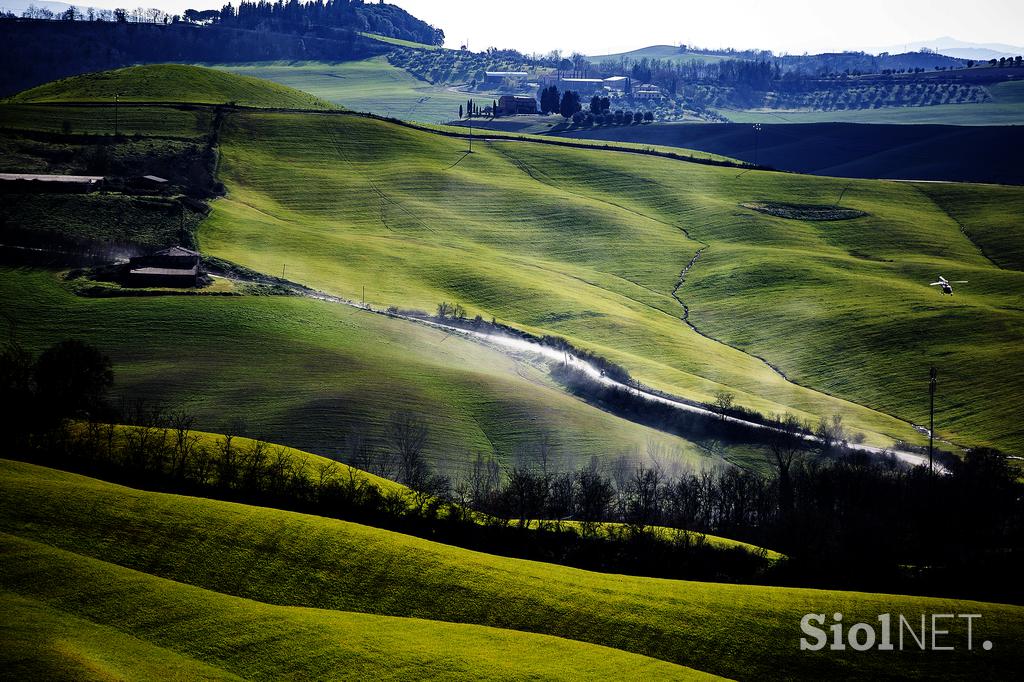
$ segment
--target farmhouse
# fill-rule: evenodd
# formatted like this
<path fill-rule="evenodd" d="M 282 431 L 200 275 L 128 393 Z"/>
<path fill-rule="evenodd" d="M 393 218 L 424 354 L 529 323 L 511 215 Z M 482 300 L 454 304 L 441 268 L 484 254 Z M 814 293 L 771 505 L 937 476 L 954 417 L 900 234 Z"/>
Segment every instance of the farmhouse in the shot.
<path fill-rule="evenodd" d="M 195 287 L 198 281 L 200 253 L 179 246 L 175 246 L 149 255 L 131 258 L 129 262 L 128 286 Z"/>
<path fill-rule="evenodd" d="M 497 114 L 501 116 L 509 116 L 519 114 L 537 114 L 537 102 L 535 98 L 530 96 L 503 95 L 498 101 L 498 109 Z"/>
<path fill-rule="evenodd" d="M 104 178 L 100 176 L 6 173 L 0 173 L 0 191 L 6 192 L 29 193 L 88 193 L 100 189 Z"/>
<path fill-rule="evenodd" d="M 658 86 L 650 84 L 644 84 L 634 90 L 632 94 L 635 99 L 660 99 L 664 96 L 662 91 Z"/>
<path fill-rule="evenodd" d="M 626 76 L 613 76 L 604 79 L 604 84 L 606 89 L 613 93 L 626 93 L 629 91 L 630 83 L 630 78 Z"/>

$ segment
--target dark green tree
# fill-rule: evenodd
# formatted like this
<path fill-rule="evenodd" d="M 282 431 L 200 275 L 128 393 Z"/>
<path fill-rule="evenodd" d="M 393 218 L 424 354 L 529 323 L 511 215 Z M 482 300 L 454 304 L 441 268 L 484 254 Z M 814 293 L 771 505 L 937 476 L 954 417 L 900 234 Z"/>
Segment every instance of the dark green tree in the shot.
<path fill-rule="evenodd" d="M 43 410 L 60 417 L 84 414 L 94 414 L 101 408 L 107 391 L 113 383 L 113 374 L 111 360 L 94 346 L 78 340 L 70 339 L 61 342 L 44 351 L 35 364 L 34 373 L 37 397 Z"/>
<path fill-rule="evenodd" d="M 581 106 L 578 94 L 572 91 L 565 91 L 562 96 L 559 108 L 559 113 L 565 118 L 569 118 L 575 113 L 581 110 Z"/>

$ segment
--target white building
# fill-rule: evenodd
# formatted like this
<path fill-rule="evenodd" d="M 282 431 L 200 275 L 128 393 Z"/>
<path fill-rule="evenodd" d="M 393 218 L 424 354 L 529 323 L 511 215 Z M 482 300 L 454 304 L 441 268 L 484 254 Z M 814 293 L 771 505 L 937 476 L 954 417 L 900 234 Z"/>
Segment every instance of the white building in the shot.
<path fill-rule="evenodd" d="M 661 99 L 664 97 L 662 90 L 657 86 L 650 84 L 644 84 L 632 90 L 632 96 L 636 99 L 646 100 Z"/>

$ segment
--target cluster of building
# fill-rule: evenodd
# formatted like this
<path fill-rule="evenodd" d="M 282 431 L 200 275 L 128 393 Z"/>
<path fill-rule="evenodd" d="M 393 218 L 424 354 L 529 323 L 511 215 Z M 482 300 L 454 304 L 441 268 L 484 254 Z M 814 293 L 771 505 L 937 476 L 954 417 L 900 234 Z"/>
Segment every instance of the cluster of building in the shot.
<path fill-rule="evenodd" d="M 561 91 L 571 90 L 586 99 L 594 95 L 613 97 L 629 97 L 634 100 L 661 100 L 665 95 L 661 88 L 652 84 L 634 84 L 629 76 L 613 76 L 606 78 L 587 78 L 565 77 L 555 75 L 542 77 L 539 83 L 530 83 L 528 72 L 510 71 L 487 71 L 485 75 L 485 84 L 492 87 L 543 88 L 555 85 Z M 509 95 L 500 96 L 495 114 L 499 116 L 507 116 L 538 113 L 538 104 L 534 96 L 526 95 Z"/>

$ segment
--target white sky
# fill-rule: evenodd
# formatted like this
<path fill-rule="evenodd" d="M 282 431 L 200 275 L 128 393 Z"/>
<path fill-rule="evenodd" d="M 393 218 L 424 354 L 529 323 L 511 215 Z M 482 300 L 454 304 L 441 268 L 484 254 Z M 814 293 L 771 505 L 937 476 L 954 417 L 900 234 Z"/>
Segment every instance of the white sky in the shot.
<path fill-rule="evenodd" d="M 517 0 L 513 2 L 483 2 L 479 0 L 392 0 L 412 14 L 444 29 L 450 46 L 456 47 L 468 38 L 471 49 L 478 50 L 491 46 L 513 47 L 525 52 L 545 52 L 555 48 L 587 54 L 610 54 L 655 44 L 688 44 L 706 47 L 760 48 L 791 53 L 834 51 L 898 45 L 950 35 L 964 41 L 1018 44 L 1024 42 L 1024 3 L 1020 0 L 841 0 L 644 0 L 631 2 L 598 0 Z"/>
<path fill-rule="evenodd" d="M 895 46 L 947 36 L 974 43 L 1024 44 L 1024 0 L 818 0 L 644 0 L 631 2 L 599 0 L 520 0 L 500 2 L 481 0 L 388 0 L 445 31 L 449 47 L 457 47 L 468 38 L 471 50 L 481 50 L 489 46 L 512 47 L 527 53 L 561 49 L 563 53 L 608 54 L 656 44 L 689 44 L 704 47 L 760 48 L 793 54 Z M 114 7 L 155 6 L 175 13 L 188 8 L 220 7 L 227 0 L 69 0 L 79 6 Z"/>

